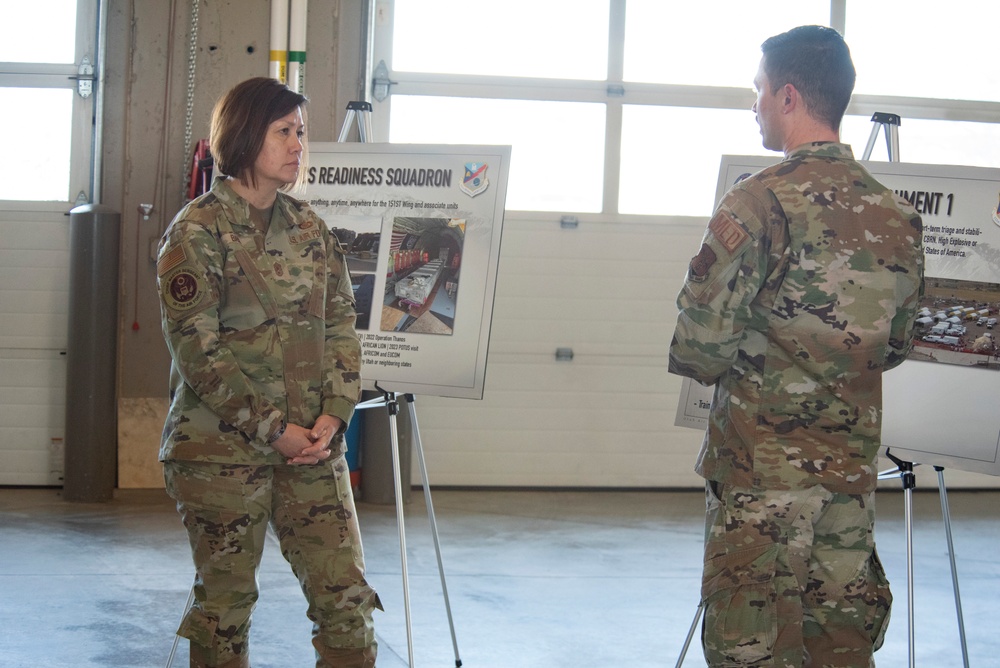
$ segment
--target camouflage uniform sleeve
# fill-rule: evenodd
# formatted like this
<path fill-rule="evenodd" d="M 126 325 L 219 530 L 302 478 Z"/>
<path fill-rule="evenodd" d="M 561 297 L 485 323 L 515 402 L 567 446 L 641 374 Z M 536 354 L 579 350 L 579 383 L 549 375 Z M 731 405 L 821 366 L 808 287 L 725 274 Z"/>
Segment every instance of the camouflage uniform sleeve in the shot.
<path fill-rule="evenodd" d="M 915 332 L 916 320 L 920 301 L 924 294 L 923 272 L 924 258 L 922 243 L 922 220 L 917 214 L 910 218 L 910 226 L 915 230 L 914 256 L 905 261 L 900 262 L 901 266 L 916 267 L 916 272 L 909 280 L 901 279 L 896 312 L 891 323 L 883 371 L 893 369 L 904 361 L 912 348 Z"/>
<path fill-rule="evenodd" d="M 322 397 L 322 413 L 340 418 L 344 422 L 341 431 L 345 431 L 360 398 L 361 388 L 360 363 L 361 355 L 359 339 L 355 330 L 356 316 L 353 290 L 344 250 L 333 234 L 327 234 L 328 282 L 326 308 L 324 378 Z"/>
<path fill-rule="evenodd" d="M 759 291 L 767 271 L 768 245 L 762 235 L 763 223 L 770 209 L 743 190 L 728 193 L 716 211 L 707 228 L 698 254 L 691 260 L 683 287 L 677 298 L 678 318 L 669 351 L 669 371 L 695 380 L 704 385 L 714 384 L 736 361 L 744 329 L 750 320 L 750 304 Z"/>
<path fill-rule="evenodd" d="M 258 392 L 243 372 L 234 354 L 220 340 L 219 304 L 223 294 L 223 269 L 224 257 L 220 240 L 201 224 L 180 220 L 171 224 L 160 245 L 157 278 L 160 297 L 163 333 L 175 367 L 185 382 L 205 405 L 218 415 L 223 422 L 240 431 L 252 441 L 265 441 L 277 429 L 284 415 L 275 405 Z M 181 278 L 194 285 L 192 296 L 185 293 L 178 298 Z"/>

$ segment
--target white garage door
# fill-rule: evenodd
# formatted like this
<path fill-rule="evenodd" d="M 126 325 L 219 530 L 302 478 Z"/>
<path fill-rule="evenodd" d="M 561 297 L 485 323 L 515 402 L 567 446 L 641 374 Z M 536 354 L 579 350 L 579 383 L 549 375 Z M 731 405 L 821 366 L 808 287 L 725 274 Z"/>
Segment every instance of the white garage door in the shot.
<path fill-rule="evenodd" d="M 61 485 L 64 425 L 69 261 L 69 210 L 91 199 L 94 92 L 84 97 L 79 89 L 97 85 L 88 80 L 87 66 L 96 69 L 97 0 L 36 0 L 4 7 L 4 19 L 0 24 L 0 127 L 5 128 L 3 159 L 0 163 L 0 485 Z"/>

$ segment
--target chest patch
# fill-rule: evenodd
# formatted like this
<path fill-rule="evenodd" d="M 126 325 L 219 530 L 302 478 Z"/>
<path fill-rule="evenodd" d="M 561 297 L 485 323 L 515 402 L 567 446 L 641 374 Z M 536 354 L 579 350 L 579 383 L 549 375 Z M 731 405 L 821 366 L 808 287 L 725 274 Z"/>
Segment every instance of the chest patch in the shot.
<path fill-rule="evenodd" d="M 726 250 L 731 254 L 751 238 L 749 233 L 725 211 L 720 211 L 711 221 L 709 225 L 709 229 L 715 236 Z"/>
<path fill-rule="evenodd" d="M 321 238 L 321 232 L 317 229 L 313 229 L 294 233 L 288 235 L 289 242 L 293 245 L 303 244 L 312 240 Z"/>

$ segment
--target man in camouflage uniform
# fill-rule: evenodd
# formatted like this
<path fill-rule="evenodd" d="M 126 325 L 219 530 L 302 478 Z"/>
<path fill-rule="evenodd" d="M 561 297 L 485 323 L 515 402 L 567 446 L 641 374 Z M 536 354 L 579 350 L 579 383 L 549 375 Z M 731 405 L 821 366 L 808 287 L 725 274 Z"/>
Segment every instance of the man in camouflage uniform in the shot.
<path fill-rule="evenodd" d="M 196 571 L 194 604 L 183 620 L 178 634 L 190 640 L 192 666 L 249 667 L 248 638 L 251 614 L 258 596 L 256 576 L 270 523 L 306 595 L 319 667 L 372 667 L 377 653 L 371 612 L 381 604 L 365 578 L 362 545 L 345 457 L 344 433 L 360 395 L 360 347 L 354 328 L 355 316 L 352 287 L 343 250 L 320 218 L 304 204 L 272 188 L 270 209 L 259 209 L 244 197 L 250 183 L 220 176 L 206 194 L 193 201 L 176 216 L 161 241 L 157 268 L 163 330 L 171 356 L 171 402 L 160 449 L 167 490 L 176 501 L 190 539 Z M 272 172 L 295 172 L 301 150 L 301 97 L 271 79 L 245 81 L 243 104 L 251 108 L 290 108 L 294 110 L 268 126 L 278 157 Z M 296 95 L 290 102 L 258 103 L 264 93 L 274 99 Z M 257 173 L 258 183 L 271 173 Z"/>
<path fill-rule="evenodd" d="M 708 504 L 702 598 L 705 605 L 703 647 L 710 666 L 871 666 L 885 630 L 892 598 L 873 541 L 875 460 L 880 441 L 881 373 L 900 364 L 908 353 L 922 285 L 921 220 L 914 210 L 877 181 L 853 157 L 850 147 L 839 142 L 839 125 L 853 89 L 855 73 L 848 49 L 838 32 L 809 25 L 767 39 L 755 84 L 759 95 L 754 105 L 765 148 L 784 151 L 784 160 L 736 184 L 719 203 L 677 300 L 679 315 L 670 350 L 670 371 L 715 387 L 708 428 L 696 469 L 707 481 Z"/>

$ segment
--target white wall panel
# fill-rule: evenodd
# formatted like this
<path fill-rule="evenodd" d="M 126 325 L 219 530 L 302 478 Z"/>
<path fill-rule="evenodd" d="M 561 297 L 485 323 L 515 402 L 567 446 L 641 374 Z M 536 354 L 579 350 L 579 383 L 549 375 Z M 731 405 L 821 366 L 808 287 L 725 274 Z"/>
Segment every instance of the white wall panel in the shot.
<path fill-rule="evenodd" d="M 667 373 L 667 349 L 676 315 L 674 301 L 688 263 L 700 240 L 702 228 L 667 224 L 583 223 L 576 229 L 561 229 L 558 223 L 518 220 L 505 222 L 483 401 L 417 396 L 417 413 L 431 484 L 485 486 L 698 487 L 702 481 L 692 472 L 701 432 L 672 426 L 681 380 Z M 573 348 L 573 361 L 555 361 L 556 347 Z"/>
<path fill-rule="evenodd" d="M 67 338 L 69 255 L 69 218 L 61 212 L 1 211 L 0 216 L 0 485 L 59 485 L 62 466 L 61 440 L 63 436 L 65 415 L 66 369 L 65 349 Z"/>
<path fill-rule="evenodd" d="M 61 351 L 0 348 L 0 485 L 56 485 L 61 483 L 62 461 L 61 443 L 64 433 L 66 361 Z"/>

